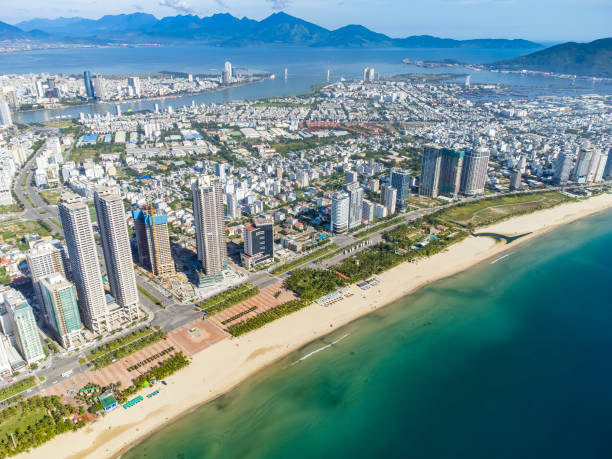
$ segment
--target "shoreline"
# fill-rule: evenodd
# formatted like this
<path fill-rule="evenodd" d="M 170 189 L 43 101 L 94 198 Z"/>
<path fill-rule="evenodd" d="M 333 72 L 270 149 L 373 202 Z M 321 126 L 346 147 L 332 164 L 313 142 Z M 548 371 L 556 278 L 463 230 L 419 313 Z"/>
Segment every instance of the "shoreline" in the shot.
<path fill-rule="evenodd" d="M 102 105 L 119 105 L 131 103 L 135 103 L 153 101 L 162 101 L 168 99 L 176 99 L 205 94 L 218 92 L 261 82 L 271 78 L 272 73 L 251 80 L 212 89 L 208 89 L 191 93 L 173 94 L 162 96 L 154 96 L 120 100 L 91 101 L 75 104 L 68 104 L 50 108 L 41 108 L 25 110 L 20 109 L 15 111 L 17 113 L 31 113 L 44 112 L 56 110 L 64 110 L 72 108 L 84 107 Z M 125 112 L 129 113 L 131 109 Z M 74 119 L 74 116 L 69 119 Z"/>
<path fill-rule="evenodd" d="M 193 356 L 191 365 L 166 379 L 169 385 L 161 387 L 160 394 L 154 398 L 127 410 L 119 408 L 103 418 L 74 433 L 63 434 L 22 456 L 44 458 L 48 457 L 97 458 L 117 457 L 153 433 L 165 427 L 186 414 L 228 392 L 254 374 L 284 357 L 354 321 L 432 283 L 488 261 L 501 262 L 505 254 L 561 226 L 600 212 L 612 207 L 612 193 L 599 196 L 512 218 L 478 230 L 511 235 L 530 233 L 511 244 L 496 241 L 489 237 L 470 237 L 429 258 L 402 264 L 378 275 L 382 282 L 376 287 L 364 292 L 354 284 L 348 287 L 353 296 L 327 308 L 314 304 L 238 338 L 226 339 Z"/>

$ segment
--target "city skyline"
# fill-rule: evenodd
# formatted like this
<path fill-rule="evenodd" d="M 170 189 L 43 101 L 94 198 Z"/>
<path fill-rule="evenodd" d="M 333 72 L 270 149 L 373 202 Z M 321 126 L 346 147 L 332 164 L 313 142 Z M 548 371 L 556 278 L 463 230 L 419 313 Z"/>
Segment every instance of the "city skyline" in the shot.
<path fill-rule="evenodd" d="M 19 5 L 5 7 L 3 21 L 15 23 L 36 18 L 80 17 L 95 19 L 108 15 L 141 12 L 152 14 L 159 18 L 181 14 L 195 14 L 199 16 L 207 16 L 218 13 L 230 13 L 239 18 L 244 17 L 260 20 L 275 12 L 282 11 L 330 29 L 335 29 L 351 24 L 360 24 L 377 32 L 396 37 L 415 35 L 432 35 L 459 39 L 476 38 L 521 38 L 546 42 L 569 41 L 588 41 L 610 35 L 607 20 L 612 14 L 612 4 L 601 0 L 590 0 L 583 2 L 545 0 L 534 4 L 525 0 L 441 0 L 404 3 L 387 0 L 368 2 L 359 0 L 349 3 L 341 1 L 332 4 L 317 0 L 283 0 L 262 0 L 251 2 L 240 0 L 168 0 L 139 2 L 127 6 L 117 0 L 111 0 L 102 4 L 93 3 L 85 5 L 75 0 L 63 1 L 61 6 L 50 6 L 40 0 L 33 0 L 26 7 Z M 401 23 L 396 20 L 397 16 L 405 18 Z"/>

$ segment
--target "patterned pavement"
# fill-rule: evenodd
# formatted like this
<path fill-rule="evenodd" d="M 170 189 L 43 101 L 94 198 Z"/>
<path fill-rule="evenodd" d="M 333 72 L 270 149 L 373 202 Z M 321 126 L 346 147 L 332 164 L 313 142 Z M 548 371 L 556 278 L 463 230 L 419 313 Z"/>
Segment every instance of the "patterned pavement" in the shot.
<path fill-rule="evenodd" d="M 93 383 L 102 386 L 107 386 L 113 383 L 121 382 L 121 387 L 126 387 L 132 384 L 132 380 L 175 353 L 181 351 L 189 357 L 209 346 L 225 339 L 228 335 L 207 321 L 199 319 L 169 332 L 165 339 L 157 342 L 108 366 L 98 370 L 89 370 L 66 379 L 45 390 L 42 395 L 58 395 L 64 397 L 68 402 L 71 398 L 70 391 L 73 390 L 77 391 L 88 383 Z M 152 361 L 130 371 L 129 368 L 147 359 L 156 356 Z M 164 355 L 158 355 L 163 351 L 171 348 L 175 348 Z"/>
<path fill-rule="evenodd" d="M 279 281 L 263 289 L 257 295 L 216 314 L 208 319 L 209 321 L 220 329 L 226 330 L 229 326 L 244 320 L 250 317 L 253 317 L 263 312 L 295 298 L 294 293 L 282 287 L 283 281 Z M 229 319 L 248 310 L 256 306 L 258 308 L 230 321 Z M 274 293 L 281 292 L 277 299 L 274 297 Z"/>

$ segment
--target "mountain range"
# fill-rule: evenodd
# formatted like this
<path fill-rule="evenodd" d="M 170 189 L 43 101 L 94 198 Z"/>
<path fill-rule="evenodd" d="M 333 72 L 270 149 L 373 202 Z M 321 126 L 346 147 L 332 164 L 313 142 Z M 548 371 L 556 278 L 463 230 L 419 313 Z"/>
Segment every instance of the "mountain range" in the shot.
<path fill-rule="evenodd" d="M 612 78 L 612 37 L 592 41 L 588 43 L 580 43 L 570 42 L 554 46 L 526 55 L 492 64 L 495 68 L 518 70 L 525 69 L 531 70 L 551 72 L 559 74 L 565 74 L 595 76 L 607 77 Z"/>
<path fill-rule="evenodd" d="M 280 45 L 294 45 L 318 47 L 390 47 L 413 48 L 500 48 L 533 49 L 543 48 L 540 44 L 525 40 L 490 39 L 458 40 L 425 35 L 394 38 L 372 31 L 361 25 L 348 25 L 334 31 L 279 11 L 260 21 L 244 18 L 240 19 L 225 12 L 206 17 L 191 15 L 170 16 L 159 19 L 152 15 L 143 13 L 108 15 L 96 20 L 81 18 L 34 19 L 11 25 L 0 22 L 0 40 L 45 40 L 60 43 L 153 43 L 197 42 L 223 46 Z"/>

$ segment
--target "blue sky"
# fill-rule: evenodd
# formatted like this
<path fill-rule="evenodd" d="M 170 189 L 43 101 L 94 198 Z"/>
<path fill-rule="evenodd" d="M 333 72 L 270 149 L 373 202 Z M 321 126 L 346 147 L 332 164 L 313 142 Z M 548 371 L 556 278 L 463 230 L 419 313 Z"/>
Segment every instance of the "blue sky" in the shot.
<path fill-rule="evenodd" d="M 28 0 L 24 2 L 0 0 L 2 14 L 0 20 L 11 23 L 36 17 L 78 16 L 96 18 L 106 14 L 115 14 L 142 11 L 161 17 L 170 15 L 191 13 L 203 16 L 219 12 L 229 12 L 238 17 L 245 16 L 260 20 L 275 11 L 281 10 L 329 28 L 358 23 L 377 31 L 396 37 L 424 34 L 456 38 L 500 37 L 507 38 L 523 38 L 544 41 L 587 41 L 612 35 L 612 0 L 103 0 Z"/>

